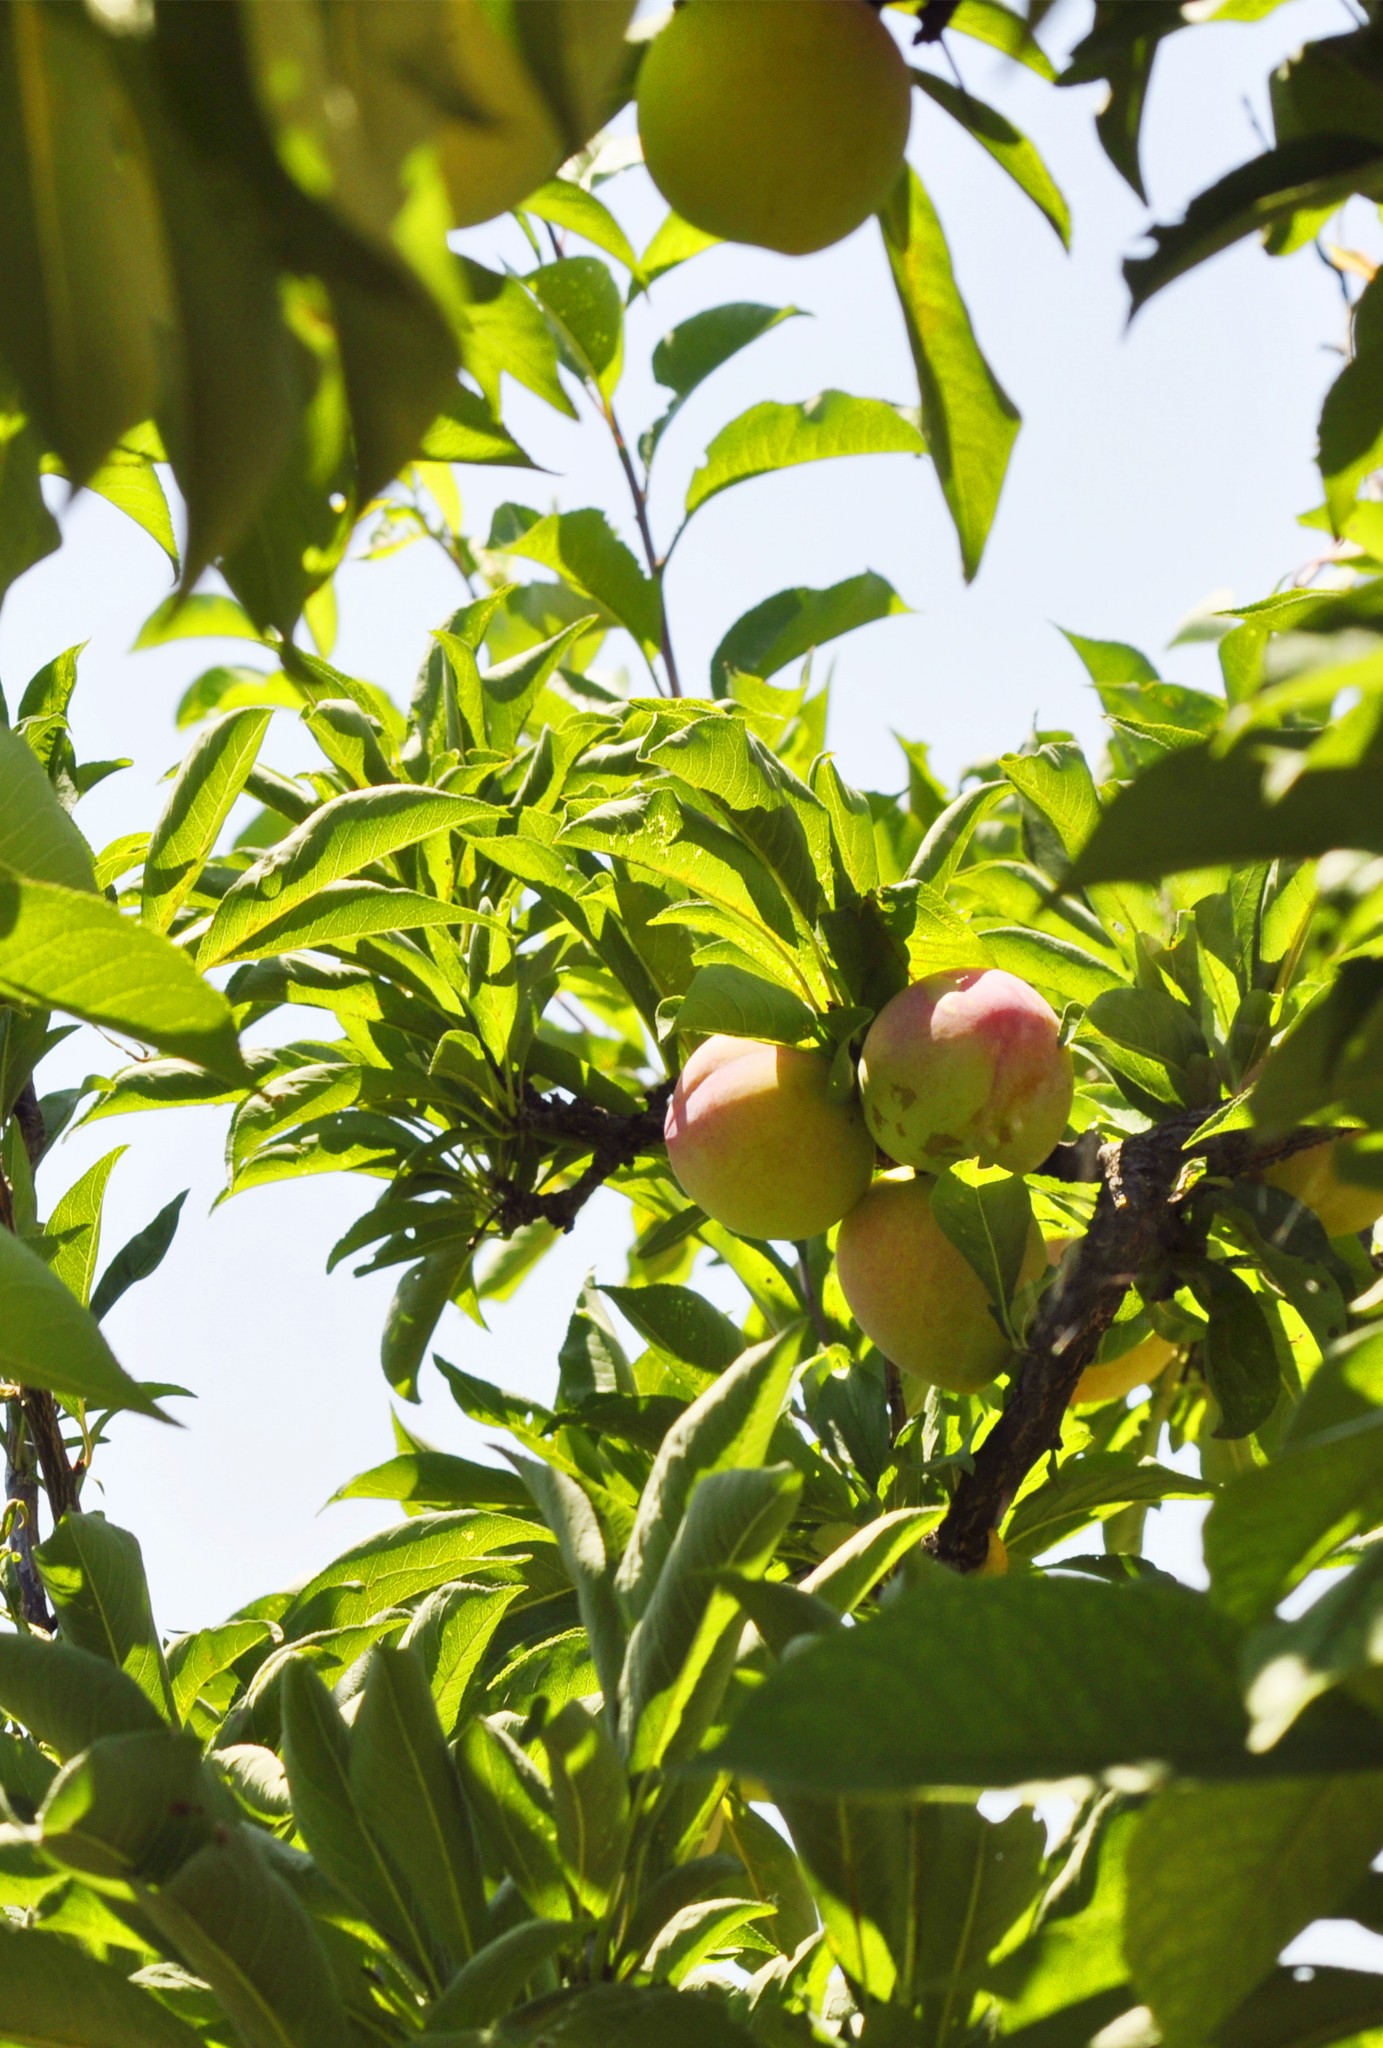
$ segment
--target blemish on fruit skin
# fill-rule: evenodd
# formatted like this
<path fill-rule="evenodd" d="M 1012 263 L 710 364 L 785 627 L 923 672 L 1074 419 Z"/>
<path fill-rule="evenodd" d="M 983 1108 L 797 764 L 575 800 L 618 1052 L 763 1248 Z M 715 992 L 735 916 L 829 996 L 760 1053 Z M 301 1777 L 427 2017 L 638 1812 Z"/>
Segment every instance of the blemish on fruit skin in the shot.
<path fill-rule="evenodd" d="M 917 1091 L 913 1088 L 900 1082 L 892 1082 L 891 1087 L 891 1093 L 897 1098 L 900 1108 L 905 1111 L 910 1108 L 917 1101 Z"/>

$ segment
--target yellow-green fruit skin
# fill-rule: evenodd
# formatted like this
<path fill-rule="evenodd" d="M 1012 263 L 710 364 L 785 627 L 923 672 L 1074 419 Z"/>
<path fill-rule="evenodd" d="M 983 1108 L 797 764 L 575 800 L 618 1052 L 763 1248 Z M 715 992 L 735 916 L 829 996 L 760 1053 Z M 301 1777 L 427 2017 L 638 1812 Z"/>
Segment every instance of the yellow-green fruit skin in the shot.
<path fill-rule="evenodd" d="M 932 1178 L 900 1173 L 881 1176 L 841 1225 L 836 1247 L 837 1275 L 850 1310 L 863 1331 L 900 1371 L 948 1391 L 967 1394 L 982 1388 L 1003 1369 L 1011 1356 L 1009 1344 L 991 1313 L 988 1293 L 978 1275 L 942 1230 L 931 1209 Z M 1036 1278 L 1046 1262 L 1041 1237 L 1034 1225 L 1020 1278 Z"/>
<path fill-rule="evenodd" d="M 670 1103 L 664 1130 L 669 1162 L 682 1190 L 714 1220 L 746 1238 L 799 1240 L 813 1237 L 835 1225 L 865 1194 L 873 1168 L 874 1147 L 854 1098 L 838 1101 L 830 1096 L 830 1061 L 817 1053 L 719 1034 L 705 1041 L 685 1063 Z"/>
<path fill-rule="evenodd" d="M 1072 1406 L 1099 1405 L 1125 1397 L 1137 1387 L 1150 1384 L 1157 1379 L 1175 1354 L 1175 1346 L 1153 1331 L 1117 1357 L 1105 1362 L 1096 1362 L 1083 1372 L 1072 1397 Z"/>
<path fill-rule="evenodd" d="M 1007 1575 L 1009 1569 L 1009 1556 L 1006 1544 L 996 1530 L 990 1530 L 988 1538 L 986 1557 L 976 1569 L 974 1576 L 982 1577 Z"/>
<path fill-rule="evenodd" d="M 901 170 L 911 115 L 911 84 L 905 60 L 868 0 L 687 0 L 649 47 L 641 69 L 638 93 L 639 126 L 648 170 L 669 205 L 703 232 L 795 255 L 822 249 L 849 234 L 882 205 Z"/>
<path fill-rule="evenodd" d="M 1298 1153 L 1272 1167 L 1264 1176 L 1267 1182 L 1295 1196 L 1315 1213 L 1330 1237 L 1350 1235 L 1371 1228 L 1383 1214 L 1383 1191 L 1350 1184 L 1339 1177 L 1337 1162 L 1342 1151 L 1347 1151 L 1348 1140 L 1334 1140 Z"/>

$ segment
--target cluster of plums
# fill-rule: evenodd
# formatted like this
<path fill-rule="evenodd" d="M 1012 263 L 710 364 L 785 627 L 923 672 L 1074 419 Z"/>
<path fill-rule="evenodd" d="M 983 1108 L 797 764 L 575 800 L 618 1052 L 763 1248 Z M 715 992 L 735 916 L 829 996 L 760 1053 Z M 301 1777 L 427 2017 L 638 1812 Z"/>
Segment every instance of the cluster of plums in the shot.
<path fill-rule="evenodd" d="M 855 1321 L 886 1356 L 918 1381 L 960 1393 L 977 1391 L 1002 1371 L 1010 1352 L 981 1279 L 939 1225 L 931 1199 L 937 1173 L 961 1159 L 1023 1175 L 1038 1168 L 1061 1139 L 1072 1107 L 1075 1071 L 1054 1011 L 1030 985 L 1004 970 L 986 969 L 937 974 L 907 987 L 880 1011 L 863 1042 L 858 1092 L 838 1093 L 825 1053 L 723 1035 L 706 1039 L 683 1066 L 664 1127 L 670 1165 L 684 1192 L 715 1221 L 747 1238 L 802 1241 L 838 1226 L 836 1275 Z M 1383 1195 L 1342 1182 L 1335 1169 L 1335 1145 L 1321 1144 L 1286 1161 L 1267 1176 L 1315 1210 L 1332 1236 L 1367 1228 L 1383 1211 Z M 1075 1390 L 1077 1402 L 1110 1401 L 1157 1377 L 1174 1348 L 1154 1333 L 1088 1368 Z M 1034 1280 L 1064 1253 L 1070 1239 L 1044 1240 L 1034 1223 L 1020 1279 Z M 891 1165 L 875 1174 L 880 1152 Z"/>

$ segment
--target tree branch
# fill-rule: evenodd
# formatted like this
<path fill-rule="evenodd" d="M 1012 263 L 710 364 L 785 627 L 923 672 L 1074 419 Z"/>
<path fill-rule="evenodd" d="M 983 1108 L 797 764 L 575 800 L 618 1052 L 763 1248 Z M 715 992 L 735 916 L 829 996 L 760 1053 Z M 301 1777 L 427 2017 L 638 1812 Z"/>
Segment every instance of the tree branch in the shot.
<path fill-rule="evenodd" d="M 666 1111 L 674 1084 L 670 1079 L 649 1091 L 644 1110 L 623 1116 L 589 1104 L 528 1093 L 520 1104 L 515 1121 L 517 1135 L 532 1135 L 551 1143 L 569 1142 L 591 1154 L 589 1166 L 567 1187 L 547 1194 L 500 1178 L 493 1183 L 498 1200 L 493 1220 L 504 1236 L 527 1224 L 543 1220 L 568 1233 L 586 1202 L 611 1175 L 631 1164 L 639 1155 L 662 1148 Z"/>
<path fill-rule="evenodd" d="M 1249 1130 L 1227 1132 L 1187 1148 L 1187 1141 L 1205 1115 L 1195 1110 L 1173 1118 L 1147 1132 L 1102 1146 L 1096 1159 L 1101 1188 L 1088 1232 L 1068 1254 L 1038 1307 L 1003 1411 L 975 1455 L 973 1470 L 962 1475 L 944 1520 L 926 1544 L 938 1560 L 965 1572 L 976 1569 L 987 1557 L 989 1533 L 1000 1524 L 1029 1470 L 1059 1443 L 1064 1415 L 1083 1371 L 1091 1364 L 1129 1286 L 1157 1259 L 1187 1247 L 1188 1224 L 1183 1203 L 1193 1184 L 1189 1168 L 1203 1160 L 1208 1175 L 1229 1178 L 1256 1171 L 1336 1135 L 1326 1128 L 1298 1130 L 1267 1142 Z"/>
<path fill-rule="evenodd" d="M 49 1392 L 31 1389 L 7 1404 L 5 1438 L 5 1498 L 19 1510 L 9 1533 L 24 1620 L 51 1633 L 56 1627 L 32 1553 L 38 1538 L 38 1486 L 35 1468 L 35 1451 L 43 1473 L 54 1522 L 76 1502 L 75 1486 L 63 1447 L 55 1402 Z M 36 1170 L 46 1146 L 46 1132 L 36 1093 L 31 1080 L 23 1086 L 13 1110 L 31 1170 Z M 13 1232 L 15 1225 L 11 1190 L 0 1172 L 0 1226 Z"/>

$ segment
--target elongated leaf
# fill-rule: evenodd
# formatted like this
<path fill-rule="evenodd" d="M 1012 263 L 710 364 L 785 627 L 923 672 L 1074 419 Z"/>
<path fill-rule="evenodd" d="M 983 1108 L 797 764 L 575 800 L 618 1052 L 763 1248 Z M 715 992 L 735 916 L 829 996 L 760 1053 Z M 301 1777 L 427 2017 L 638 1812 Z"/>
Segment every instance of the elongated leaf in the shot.
<path fill-rule="evenodd" d="M 246 612 L 234 599 L 218 593 L 198 593 L 187 595 L 176 591 L 145 621 L 134 643 L 134 651 L 166 644 L 182 638 L 227 637 L 259 641 L 262 637 Z"/>
<path fill-rule="evenodd" d="M 556 334 L 561 355 L 566 365 L 608 399 L 617 387 L 623 367 L 623 318 L 621 293 L 606 264 L 594 257 L 576 255 L 539 267 L 524 281 L 544 310 Z"/>
<path fill-rule="evenodd" d="M 962 125 L 994 159 L 1051 224 L 1065 248 L 1070 246 L 1070 209 L 1035 146 L 1002 114 L 942 77 L 913 68 L 913 84 Z"/>
<path fill-rule="evenodd" d="M 7 1380 L 71 1396 L 114 1409 L 129 1409 L 166 1420 L 151 1394 L 126 1374 L 107 1344 L 95 1320 L 31 1249 L 11 1233 L 0 1229 L 0 1294 L 6 1306 L 0 1321 L 0 1369 Z"/>
<path fill-rule="evenodd" d="M 511 1738 L 490 1721 L 477 1716 L 460 1733 L 455 1748 L 456 1761 L 469 1804 L 497 1859 L 533 1912 L 546 1917 L 562 1917 L 569 1905 L 551 1815 L 540 1801 L 543 1783 Z"/>
<path fill-rule="evenodd" d="M 722 2000 L 710 1992 L 680 1992 L 663 1986 L 639 1987 L 626 1984 L 602 1984 L 543 1998 L 516 2014 L 501 2028 L 477 2038 L 490 2048 L 578 2048 L 666 2048 L 751 2048 L 756 2037 L 731 2017 Z M 472 2041 L 430 2032 L 418 2037 L 418 2048 L 473 2048 Z"/>
<path fill-rule="evenodd" d="M 726 1769 L 745 1771 L 777 1789 L 820 1795 L 896 1795 L 934 1785 L 999 1785 L 1099 1772 L 1119 1762 L 1162 1758 L 1190 1771 L 1242 1761 L 1247 1724 L 1237 1684 L 1235 1632 L 1202 1596 L 1158 1585 L 1123 1588 L 1034 1576 L 968 1581 L 938 1570 L 864 1627 L 823 1637 L 774 1670 L 745 1706 L 716 1756 Z M 867 1719 L 857 1709 L 864 1698 L 872 1702 Z"/>
<path fill-rule="evenodd" d="M 1004 1542 L 1012 1559 L 1036 1557 L 1113 1507 L 1174 1498 L 1195 1498 L 1211 1494 L 1215 1489 L 1205 1482 L 1149 1462 L 1143 1463 L 1127 1452 L 1092 1451 L 1064 1462 L 1046 1482 L 1019 1500 L 1003 1530 Z"/>
<path fill-rule="evenodd" d="M 70 1513 L 34 1554 L 67 1643 L 106 1658 L 130 1677 L 167 1718 L 173 1715 L 173 1697 L 162 1648 L 154 1623 L 140 1545 L 132 1534 L 111 1524 L 100 1513 Z"/>
<path fill-rule="evenodd" d="M 997 381 L 978 346 L 955 280 L 940 220 L 917 173 L 906 167 L 881 216 L 886 246 L 917 369 L 924 430 L 960 542 L 966 580 L 976 575 L 996 510 L 1020 417 Z"/>
<path fill-rule="evenodd" d="M 1264 1784 L 1172 1785 L 1153 1802 L 1138 1824 L 1129 1853 L 1125 1948 L 1134 1984 L 1153 2009 L 1169 2048 L 1202 2043 L 1269 1972 L 1282 1948 L 1309 1923 L 1337 1912 L 1383 1845 L 1383 1777 L 1366 1774 L 1334 1782 L 1285 1778 Z"/>
<path fill-rule="evenodd" d="M 307 1912 L 289 1885 L 272 1870 L 244 1832 L 229 1829 L 187 1861 L 168 1882 L 142 1897 L 143 1909 L 192 1970 L 212 1987 L 247 2048 L 350 2048 L 351 2033 L 329 1965 Z"/>
<path fill-rule="evenodd" d="M 1259 1619 L 1339 1545 L 1383 1520 L 1383 1413 L 1344 1423 L 1290 1449 L 1273 1464 L 1243 1473 L 1227 1487 L 1208 1518 L 1204 1537 L 1215 1602 L 1245 1621 Z"/>
<path fill-rule="evenodd" d="M 493 465 L 532 469 L 538 467 L 490 410 L 484 398 L 458 383 L 448 395 L 445 407 L 428 428 L 417 452 L 423 460 L 434 462 Z"/>
<path fill-rule="evenodd" d="M 516 1516 L 470 1511 L 417 1515 L 354 1546 L 313 1577 L 297 1594 L 281 1618 L 285 1633 L 291 1638 L 323 1626 L 344 1626 L 363 1622 L 439 1584 L 466 1577 L 476 1562 L 521 1546 L 526 1549 L 551 1541 L 541 1523 Z"/>
<path fill-rule="evenodd" d="M 233 1079 L 247 1077 L 228 1005 L 221 993 L 202 980 L 189 959 L 160 935 L 132 923 L 103 899 L 83 892 L 22 878 L 0 866 L 0 988 L 29 1001 L 129 1035 Z"/>
<path fill-rule="evenodd" d="M 617 1576 L 616 1587 L 628 1612 L 636 1618 L 646 1609 L 696 1484 L 711 1473 L 761 1464 L 787 1397 L 797 1353 L 797 1333 L 792 1332 L 751 1348 L 686 1410 L 667 1433 L 641 1497 L 637 1518 Z"/>
<path fill-rule="evenodd" d="M 90 850 L 59 801 L 34 752 L 19 735 L 0 724 L 0 863 L 22 876 L 76 890 L 93 890 L 95 886 Z"/>
<path fill-rule="evenodd" d="M 1326 498 L 1335 532 L 1342 532 L 1365 478 L 1383 463 L 1383 416 L 1379 404 L 1379 367 L 1383 344 L 1383 290 L 1374 279 L 1359 299 L 1353 312 L 1353 356 L 1327 394 L 1321 416 L 1318 461 L 1326 489 Z"/>
<path fill-rule="evenodd" d="M 165 932 L 192 889 L 255 760 L 271 716 L 268 711 L 246 710 L 228 713 L 203 728 L 173 784 L 167 804 L 151 837 L 143 873 L 141 911 L 143 922 Z"/>
<path fill-rule="evenodd" d="M 485 821 L 491 809 L 464 797 L 403 785 L 346 792 L 323 805 L 243 874 L 223 898 L 198 955 L 204 967 L 229 956 L 265 926 L 282 917 L 326 887 L 437 832 Z"/>
<path fill-rule="evenodd" d="M 551 568 L 576 592 L 598 604 L 630 632 L 649 656 L 658 652 L 662 628 L 661 605 L 656 585 L 613 531 L 604 513 L 594 509 L 550 514 L 522 526 L 505 516 L 509 508 L 500 508 L 491 532 L 491 546 Z"/>
<path fill-rule="evenodd" d="M 574 1698 L 543 1724 L 542 1739 L 549 1766 L 558 1848 L 577 1899 L 592 1913 L 606 1912 L 622 1876 L 631 1825 L 629 1793 L 623 1761 L 607 1730 L 605 1719 Z"/>
<path fill-rule="evenodd" d="M 746 1348 L 743 1334 L 728 1317 L 692 1288 L 657 1283 L 641 1287 L 604 1286 L 600 1290 L 648 1343 L 678 1359 L 719 1375 L 739 1358 Z"/>
<path fill-rule="evenodd" d="M 247 1619 L 232 1622 L 182 1637 L 170 1644 L 167 1659 L 176 1716 L 184 1719 L 204 1687 L 237 1662 L 244 1653 L 270 1637 L 271 1627 L 267 1620 Z"/>
<path fill-rule="evenodd" d="M 404 1453 L 351 1479 L 332 1496 L 333 1501 L 352 1499 L 381 1499 L 436 1509 L 500 1508 L 524 1506 L 529 1496 L 521 1480 L 503 1467 L 483 1465 L 436 1450 Z"/>
<path fill-rule="evenodd" d="M 88 1748 L 98 1737 L 163 1729 L 164 1724 L 155 1706 L 135 1682 L 105 1658 L 65 1643 L 45 1642 L 34 1636 L 0 1633 L 0 1708 L 64 1760 Z"/>
<path fill-rule="evenodd" d="M 493 1639 L 509 1607 L 523 1589 L 516 1584 L 492 1586 L 462 1583 L 440 1586 L 421 1603 L 400 1640 L 400 1647 L 414 1649 L 422 1657 L 440 1724 L 450 1737 L 470 1695 L 483 1683 L 482 1668 Z"/>
<path fill-rule="evenodd" d="M 511 1456 L 512 1462 L 556 1539 L 566 1573 L 574 1586 L 604 1696 L 613 1719 L 618 1710 L 618 1682 L 626 1647 L 626 1632 L 614 1588 L 613 1574 L 601 1527 L 589 1497 L 575 1478 L 535 1461 Z"/>
<path fill-rule="evenodd" d="M 779 592 L 755 606 L 730 627 L 711 658 L 711 688 L 716 697 L 729 695 L 732 675 L 743 672 L 765 679 L 825 643 L 872 622 L 906 613 L 909 609 L 886 579 L 869 570 L 824 589 L 800 587 Z"/>
<path fill-rule="evenodd" d="M 106 1187 L 113 1169 L 127 1148 L 120 1146 L 93 1164 L 57 1202 L 44 1229 L 56 1247 L 48 1261 L 50 1269 L 85 1307 L 88 1303 L 99 1249 L 101 1217 Z"/>
<path fill-rule="evenodd" d="M 150 1222 L 126 1243 L 108 1264 L 91 1297 L 91 1313 L 99 1323 L 129 1288 L 151 1275 L 159 1266 L 171 1246 L 187 1194 L 185 1190 L 162 1208 Z"/>
<path fill-rule="evenodd" d="M 233 947 L 230 956 L 242 962 L 264 958 L 284 952 L 333 945 L 349 948 L 358 939 L 436 925 L 468 926 L 496 925 L 496 921 L 463 905 L 451 905 L 420 893 L 363 880 L 330 882 L 286 914 L 259 928 L 251 938 Z"/>
<path fill-rule="evenodd" d="M 492 1939 L 458 1971 L 434 2005 L 424 2014 L 424 2026 L 428 2036 L 457 2033 L 501 2019 L 517 2003 L 524 1988 L 542 1965 L 573 1946 L 585 1923 L 536 1919 L 521 1921 Z"/>
<path fill-rule="evenodd" d="M 1298 1619 L 1267 1624 L 1246 1645 L 1247 1701 L 1254 1723 L 1249 1746 L 1258 1751 L 1269 1750 L 1312 1701 L 1333 1687 L 1366 1677 L 1383 1661 L 1383 1588 L 1383 1549 L 1375 1546 Z"/>
<path fill-rule="evenodd" d="M 120 1970 L 103 1962 L 55 1934 L 29 1929 L 0 1933 L 0 2021 L 6 2041 L 23 2048 L 196 2048 L 202 2037 L 159 2000 L 129 1981 Z"/>
<path fill-rule="evenodd" d="M 233 1803 L 204 1763 L 198 1740 L 163 1730 L 103 1737 L 66 1764 L 50 1786 L 37 1820 L 46 1854 L 58 1865 L 101 1883 L 161 1883 L 235 1817 Z"/>
<path fill-rule="evenodd" d="M 737 302 L 699 311 L 668 332 L 653 349 L 652 368 L 657 381 L 675 394 L 671 405 L 641 438 L 640 451 L 646 467 L 650 466 L 660 440 L 690 394 L 716 370 L 751 343 L 790 318 L 801 316 L 797 307 L 778 308 L 747 302 Z"/>
<path fill-rule="evenodd" d="M 687 493 L 686 516 L 690 517 L 719 492 L 750 479 L 801 464 L 845 456 L 897 453 L 919 456 L 928 451 L 919 431 L 895 406 L 829 389 L 803 404 L 789 404 L 767 401 L 755 406 L 720 431 L 707 448 L 705 461 L 694 473 Z"/>
<path fill-rule="evenodd" d="M 553 178 L 525 197 L 521 211 L 576 233 L 614 257 L 628 269 L 636 282 L 643 282 L 643 276 L 637 257 L 623 230 L 605 205 L 591 192 L 568 178 Z"/>
<path fill-rule="evenodd" d="M 968 1163 L 947 1169 L 937 1177 L 931 1193 L 931 1207 L 937 1223 L 980 1278 L 1001 1316 L 1005 1316 L 1028 1251 L 1032 1222 L 1031 1208 L 1024 1177 L 979 1169 Z"/>

